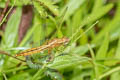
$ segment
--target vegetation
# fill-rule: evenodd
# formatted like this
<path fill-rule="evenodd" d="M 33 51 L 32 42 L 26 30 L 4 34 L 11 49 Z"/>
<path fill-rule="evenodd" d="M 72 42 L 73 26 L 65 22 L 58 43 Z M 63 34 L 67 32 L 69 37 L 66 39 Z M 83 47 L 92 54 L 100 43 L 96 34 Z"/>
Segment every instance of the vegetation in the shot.
<path fill-rule="evenodd" d="M 0 80 L 120 80 L 120 22 L 120 0 L 113 1 L 115 0 L 0 0 Z M 21 56 L 15 57 L 15 55 L 24 50 L 29 48 L 36 47 L 40 46 L 46 43 L 50 40 L 57 38 L 62 38 L 65 37 L 70 39 L 68 44 L 53 48 L 51 51 L 51 55 L 48 54 L 48 50 L 38 53 L 27 56 Z M 52 56 L 53 60 L 49 60 Z"/>

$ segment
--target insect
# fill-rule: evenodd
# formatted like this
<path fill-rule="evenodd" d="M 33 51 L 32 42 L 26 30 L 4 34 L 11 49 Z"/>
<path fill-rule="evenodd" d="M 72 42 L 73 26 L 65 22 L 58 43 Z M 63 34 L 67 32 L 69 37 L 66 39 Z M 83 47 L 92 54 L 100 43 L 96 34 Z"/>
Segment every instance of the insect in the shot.
<path fill-rule="evenodd" d="M 64 37 L 62 38 L 58 38 L 48 41 L 47 44 L 42 45 L 39 47 L 28 49 L 18 54 L 15 55 L 18 56 L 26 56 L 31 55 L 37 53 L 39 53 L 45 50 L 48 50 L 48 54 L 51 50 L 51 49 L 62 45 L 66 45 L 69 41 L 69 38 Z"/>

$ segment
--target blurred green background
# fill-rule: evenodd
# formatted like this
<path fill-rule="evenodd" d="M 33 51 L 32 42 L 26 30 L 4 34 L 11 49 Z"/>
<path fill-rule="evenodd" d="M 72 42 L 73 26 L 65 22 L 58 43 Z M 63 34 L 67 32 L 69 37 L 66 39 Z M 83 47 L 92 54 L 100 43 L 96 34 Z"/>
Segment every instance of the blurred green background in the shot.
<path fill-rule="evenodd" d="M 0 80 L 120 80 L 120 0 L 0 0 Z M 52 49 L 51 53 L 54 57 L 53 61 L 46 63 L 46 56 L 49 57 L 46 50 L 43 55 L 40 53 L 32 55 L 25 57 L 16 57 L 25 61 L 26 58 L 26 62 L 15 59 L 15 55 L 20 52 L 26 49 L 39 46 L 55 38 L 61 38 L 66 37 L 70 39 L 69 44 L 60 46 L 55 49 Z M 34 60 L 42 64 L 35 63 L 31 62 Z"/>

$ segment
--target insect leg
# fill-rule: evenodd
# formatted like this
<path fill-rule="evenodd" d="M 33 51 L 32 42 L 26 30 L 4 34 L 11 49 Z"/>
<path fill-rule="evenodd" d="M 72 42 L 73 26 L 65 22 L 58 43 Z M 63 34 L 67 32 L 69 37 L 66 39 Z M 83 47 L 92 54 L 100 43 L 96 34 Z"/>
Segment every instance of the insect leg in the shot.
<path fill-rule="evenodd" d="M 52 49 L 50 47 L 48 50 L 49 60 L 48 58 L 47 62 L 53 61 L 54 57 L 54 56 L 51 52 Z"/>
<path fill-rule="evenodd" d="M 48 49 L 48 53 L 50 56 L 51 52 L 51 48 Z"/>

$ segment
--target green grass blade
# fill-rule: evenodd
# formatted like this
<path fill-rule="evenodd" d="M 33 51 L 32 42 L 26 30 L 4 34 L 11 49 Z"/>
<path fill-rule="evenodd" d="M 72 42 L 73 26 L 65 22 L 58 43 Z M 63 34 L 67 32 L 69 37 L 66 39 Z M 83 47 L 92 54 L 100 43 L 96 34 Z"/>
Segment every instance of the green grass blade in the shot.
<path fill-rule="evenodd" d="M 96 59 L 101 59 L 106 57 L 107 52 L 109 44 L 109 37 L 107 33 L 106 35 L 103 42 L 101 46 L 97 52 L 96 57 Z"/>
<path fill-rule="evenodd" d="M 120 22 L 119 24 L 120 20 L 120 13 L 119 15 L 120 11 L 120 3 L 118 3 L 117 6 L 116 12 L 114 18 L 113 17 L 112 21 L 110 21 L 100 32 L 96 35 L 96 39 L 95 37 L 92 42 L 95 43 L 96 43 L 102 40 L 103 37 L 106 32 L 111 32 L 109 33 L 113 32 L 113 30 L 117 28 L 118 26 L 119 28 Z M 113 28 L 113 26 L 114 26 L 114 27 Z"/>
<path fill-rule="evenodd" d="M 115 56 L 116 58 L 120 59 L 120 39 L 119 37 L 118 45 Z"/>
<path fill-rule="evenodd" d="M 6 47 L 12 47 L 16 44 L 15 41 L 18 35 L 18 30 L 21 18 L 22 10 L 19 6 L 17 9 L 16 7 L 16 12 L 13 14 L 11 16 L 7 24 L 4 37 L 5 39 L 4 38 L 5 42 L 4 40 Z"/>

